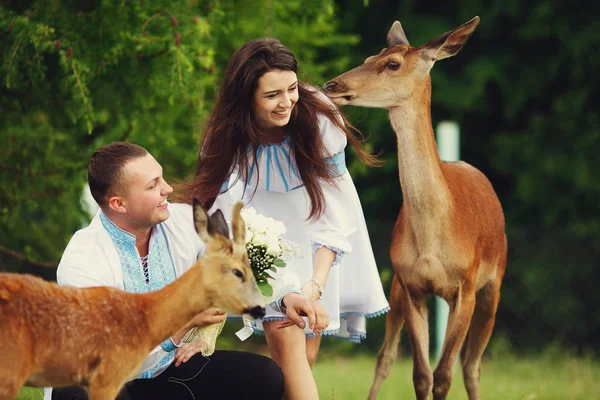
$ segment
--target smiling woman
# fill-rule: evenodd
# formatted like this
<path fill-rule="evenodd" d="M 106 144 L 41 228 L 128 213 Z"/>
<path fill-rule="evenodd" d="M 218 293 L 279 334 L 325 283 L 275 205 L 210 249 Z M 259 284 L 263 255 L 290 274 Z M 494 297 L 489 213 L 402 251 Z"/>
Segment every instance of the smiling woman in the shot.
<path fill-rule="evenodd" d="M 291 71 L 274 70 L 266 73 L 259 79 L 258 86 L 253 99 L 253 109 L 256 119 L 256 123 L 265 134 L 271 131 L 275 131 L 275 140 L 279 131 L 277 128 L 287 125 L 290 119 L 292 111 L 299 97 L 298 90 L 298 80 L 295 72 Z M 262 141 L 269 143 L 268 139 Z"/>
<path fill-rule="evenodd" d="M 289 282 L 296 282 L 279 293 L 278 300 L 267 307 L 267 315 L 253 326 L 265 334 L 271 355 L 284 372 L 286 399 L 317 399 L 318 393 L 311 371 L 318 352 L 322 335 L 335 335 L 357 343 L 366 336 L 365 318 L 383 314 L 388 308 L 375 263 L 358 195 L 345 165 L 345 147 L 349 141 L 359 158 L 369 165 L 377 165 L 377 160 L 360 148 L 361 141 L 346 128 L 345 119 L 340 110 L 318 91 L 297 79 L 297 63 L 292 53 L 276 39 L 265 38 L 248 41 L 231 58 L 225 72 L 219 97 L 206 125 L 199 151 L 196 175 L 193 182 L 181 186 L 181 198 L 188 203 L 195 197 L 207 208 L 229 209 L 232 202 L 241 199 L 258 213 L 283 222 L 287 229 L 282 239 L 299 245 L 301 253 L 298 259 L 289 260 L 284 272 Z M 294 318 L 299 307 L 308 310 L 309 321 Z M 284 280 L 279 271 L 273 274 L 277 284 Z M 351 252 L 353 256 L 342 259 L 344 254 Z"/>

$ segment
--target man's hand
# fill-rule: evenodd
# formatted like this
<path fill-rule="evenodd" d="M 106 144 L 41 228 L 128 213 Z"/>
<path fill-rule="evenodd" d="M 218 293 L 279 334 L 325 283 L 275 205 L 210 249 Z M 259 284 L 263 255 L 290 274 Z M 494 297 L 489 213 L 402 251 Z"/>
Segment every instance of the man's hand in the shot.
<path fill-rule="evenodd" d="M 278 328 L 283 328 L 291 326 L 295 324 L 304 330 L 305 322 L 302 316 L 308 317 L 309 326 L 313 331 L 314 333 L 319 334 L 329 325 L 330 319 L 329 313 L 325 309 L 319 302 L 312 300 L 306 298 L 300 294 L 296 293 L 290 293 L 285 295 L 282 301 L 287 309 L 286 314 L 289 320 L 279 324 Z"/>
<path fill-rule="evenodd" d="M 196 339 L 189 343 L 184 343 L 176 350 L 174 362 L 176 367 L 183 363 L 187 362 L 191 357 L 198 353 L 201 353 L 206 350 L 208 346 L 205 341 L 199 338 L 194 338 Z"/>

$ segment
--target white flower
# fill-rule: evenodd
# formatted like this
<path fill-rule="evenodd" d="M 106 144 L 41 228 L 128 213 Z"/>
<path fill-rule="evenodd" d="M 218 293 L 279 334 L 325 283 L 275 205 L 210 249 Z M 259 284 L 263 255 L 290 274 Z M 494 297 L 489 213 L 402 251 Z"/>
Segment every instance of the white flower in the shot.
<path fill-rule="evenodd" d="M 263 233 L 254 233 L 252 239 L 251 243 L 256 246 L 264 246 L 266 247 L 268 242 L 267 240 L 267 236 Z"/>
<path fill-rule="evenodd" d="M 266 237 L 266 249 L 267 253 L 276 257 L 280 255 L 281 250 L 279 244 L 279 240 L 278 236 L 271 234 L 267 234 Z"/>

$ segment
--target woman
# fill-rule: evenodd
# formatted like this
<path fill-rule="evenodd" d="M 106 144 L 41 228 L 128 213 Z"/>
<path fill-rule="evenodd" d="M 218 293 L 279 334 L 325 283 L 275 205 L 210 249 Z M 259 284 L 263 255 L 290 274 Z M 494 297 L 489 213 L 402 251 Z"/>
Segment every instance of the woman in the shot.
<path fill-rule="evenodd" d="M 280 298 L 288 292 L 300 293 L 327 309 L 331 322 L 322 330 L 318 323 L 314 329 L 304 323 L 280 329 L 290 324 L 280 301 L 270 304 L 265 318 L 255 324 L 255 329 L 265 332 L 271 356 L 284 371 L 286 399 L 317 399 L 318 395 L 311 369 L 317 355 L 322 335 L 336 335 L 358 343 L 366 335 L 365 318 L 385 313 L 389 308 L 383 292 L 357 192 L 345 166 L 344 149 L 349 141 L 360 159 L 372 167 L 378 161 L 359 147 L 360 142 L 345 126 L 345 119 L 340 111 L 323 95 L 297 79 L 297 62 L 292 53 L 276 39 L 264 38 L 247 42 L 232 57 L 226 69 L 217 101 L 206 125 L 199 151 L 196 175 L 192 183 L 182 186 L 185 202 L 197 197 L 206 208 L 228 210 L 230 202 L 240 199 L 259 213 L 282 221 L 288 228 L 284 238 L 300 246 L 303 256 L 286 262 L 285 275 L 286 287 L 278 289 Z"/>

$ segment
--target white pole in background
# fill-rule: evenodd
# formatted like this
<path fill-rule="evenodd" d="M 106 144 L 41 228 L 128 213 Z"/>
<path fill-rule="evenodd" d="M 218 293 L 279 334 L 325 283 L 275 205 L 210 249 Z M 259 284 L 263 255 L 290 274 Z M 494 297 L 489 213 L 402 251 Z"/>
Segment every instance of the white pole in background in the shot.
<path fill-rule="evenodd" d="M 443 121 L 438 124 L 436 132 L 436 140 L 439 154 L 442 161 L 459 161 L 460 157 L 460 130 L 458 124 L 453 121 Z M 449 306 L 442 298 L 435 296 L 435 324 L 436 328 L 435 343 L 435 352 L 436 360 L 439 360 L 441 353 L 444 341 L 449 313 Z"/>

